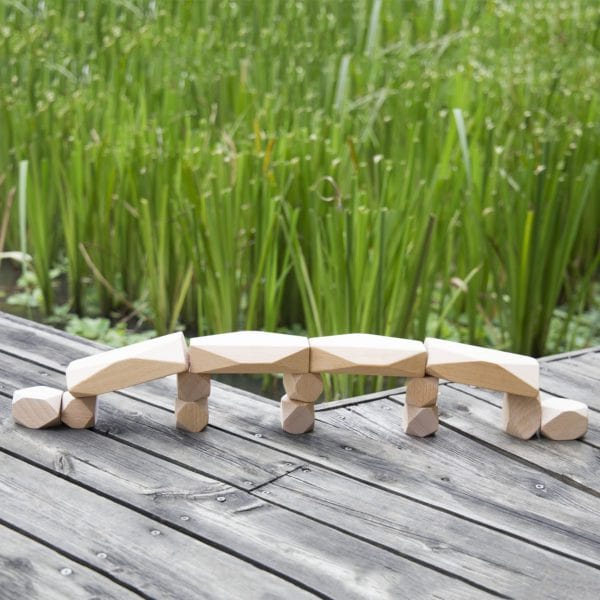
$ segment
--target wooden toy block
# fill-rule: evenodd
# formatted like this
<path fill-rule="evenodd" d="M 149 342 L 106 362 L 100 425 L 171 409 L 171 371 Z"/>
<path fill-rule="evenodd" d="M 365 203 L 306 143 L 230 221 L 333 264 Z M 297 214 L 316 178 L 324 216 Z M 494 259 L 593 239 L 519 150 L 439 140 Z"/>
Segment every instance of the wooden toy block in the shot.
<path fill-rule="evenodd" d="M 307 373 L 309 368 L 309 349 L 307 337 L 258 331 L 240 331 L 194 338 L 190 342 L 190 372 L 198 373 Z"/>
<path fill-rule="evenodd" d="M 574 440 L 584 436 L 588 428 L 588 408 L 583 402 L 550 396 L 546 394 L 542 394 L 541 399 L 541 433 L 546 437 L 550 439 L 559 441 L 570 440 Z"/>
<path fill-rule="evenodd" d="M 326 372 L 333 373 L 346 373 L 364 375 L 374 375 L 416 377 L 423 377 L 425 373 L 426 351 L 423 343 L 418 341 L 368 334 L 345 334 L 313 338 L 309 338 L 310 350 L 310 371 L 314 373 Z"/>
<path fill-rule="evenodd" d="M 470 345 L 431 338 L 426 338 L 425 343 L 428 355 L 426 370 L 427 374 L 446 379 L 451 381 L 529 397 L 536 397 L 539 390 L 539 365 L 536 359 L 526 356 Z"/>
<path fill-rule="evenodd" d="M 210 376 L 205 374 L 193 373 L 188 371 L 177 374 L 177 397 L 181 400 L 187 402 L 194 402 L 209 397 L 211 388 L 211 381 Z"/>
<path fill-rule="evenodd" d="M 290 400 L 295 400 L 303 402 L 315 402 L 323 391 L 323 382 L 320 374 L 307 373 L 297 374 L 292 374 L 286 373 L 283 377 L 283 383 L 286 395 Z"/>
<path fill-rule="evenodd" d="M 407 383 L 406 397 L 405 401 L 408 405 L 421 407 L 432 406 L 436 404 L 438 395 L 439 379 L 431 376 L 424 376 L 426 377 L 414 378 L 409 379 Z"/>
<path fill-rule="evenodd" d="M 535 435 L 540 429 L 542 412 L 539 394 L 534 397 L 505 393 L 503 400 L 503 430 L 507 433 L 515 437 L 522 439 L 529 439 Z"/>
<path fill-rule="evenodd" d="M 61 422 L 71 428 L 80 429 L 93 427 L 95 423 L 96 405 L 97 396 L 81 397 L 75 397 L 68 391 L 62 394 Z"/>
<path fill-rule="evenodd" d="M 285 394 L 281 400 L 281 424 L 284 431 L 293 434 L 302 434 L 313 430 L 314 426 L 314 403 L 310 402 L 302 402 L 289 399 Z"/>
<path fill-rule="evenodd" d="M 18 390 L 13 393 L 12 406 L 12 413 L 14 421 L 28 428 L 37 429 L 55 426 L 60 424 L 62 390 L 57 389 L 45 386 L 36 386 Z"/>
<path fill-rule="evenodd" d="M 439 427 L 438 410 L 437 405 L 425 407 L 412 406 L 405 403 L 403 411 L 403 431 L 409 435 L 417 437 L 425 437 L 433 434 L 437 431 Z"/>
<path fill-rule="evenodd" d="M 208 402 L 208 398 L 205 398 L 189 402 L 184 401 L 178 398 L 175 405 L 176 427 L 191 432 L 201 432 L 208 424 L 209 417 Z"/>
<path fill-rule="evenodd" d="M 184 334 L 178 332 L 76 360 L 70 363 L 66 373 L 68 390 L 76 397 L 96 396 L 100 394 L 117 390 L 188 370 L 188 355 Z"/>

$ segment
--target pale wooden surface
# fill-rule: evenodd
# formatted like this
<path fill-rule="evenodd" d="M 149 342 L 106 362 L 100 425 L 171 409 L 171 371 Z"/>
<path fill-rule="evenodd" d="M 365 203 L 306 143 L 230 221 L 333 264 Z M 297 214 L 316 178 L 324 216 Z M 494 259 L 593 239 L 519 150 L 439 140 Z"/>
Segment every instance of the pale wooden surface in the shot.
<path fill-rule="evenodd" d="M 600 351 L 578 352 L 542 362 L 541 389 L 590 404 L 590 428 L 583 441 L 555 442 L 546 439 L 516 440 L 502 431 L 502 395 L 461 385 L 444 383 L 439 388 L 440 429 L 433 438 L 413 438 L 402 433 L 403 388 L 316 406 L 315 432 L 294 436 L 281 431 L 279 405 L 213 382 L 209 426 L 199 434 L 176 430 L 174 414 L 175 377 L 99 397 L 96 426 L 86 431 L 60 427 L 34 431 L 15 425 L 9 413 L 13 389 L 45 383 L 62 389 L 66 363 L 96 349 L 91 343 L 12 317 L 0 318 L 0 556 L 0 588 L 3 598 L 198 598 L 470 598 L 503 597 L 596 599 L 600 572 Z"/>
<path fill-rule="evenodd" d="M 575 400 L 558 398 L 543 394 L 541 400 L 541 432 L 544 436 L 554 440 L 572 440 L 577 439 L 584 435 L 588 428 L 588 408 L 586 404 Z"/>

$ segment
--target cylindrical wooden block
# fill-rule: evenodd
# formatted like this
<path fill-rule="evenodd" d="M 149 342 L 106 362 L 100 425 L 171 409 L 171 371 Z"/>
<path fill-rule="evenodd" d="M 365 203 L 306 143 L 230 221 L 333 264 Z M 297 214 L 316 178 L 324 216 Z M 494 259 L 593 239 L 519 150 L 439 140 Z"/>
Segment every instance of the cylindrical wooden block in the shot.
<path fill-rule="evenodd" d="M 210 375 L 187 372 L 177 373 L 177 396 L 181 401 L 191 402 L 200 400 L 209 397 L 211 388 L 211 382 Z"/>
<path fill-rule="evenodd" d="M 287 397 L 291 400 L 295 400 L 303 402 L 315 402 L 323 391 L 323 386 L 321 374 L 311 373 L 291 374 L 287 373 L 283 375 L 283 383 Z"/>
<path fill-rule="evenodd" d="M 176 424 L 177 428 L 194 433 L 202 431 L 208 424 L 209 417 L 208 398 L 203 398 L 189 403 L 177 398 L 175 408 Z"/>
<path fill-rule="evenodd" d="M 439 381 L 438 377 L 427 376 L 419 378 L 412 378 L 407 381 L 406 403 L 412 406 L 423 407 L 435 405 L 437 402 Z"/>
<path fill-rule="evenodd" d="M 314 403 L 310 402 L 302 402 L 289 399 L 285 394 L 281 400 L 281 422 L 283 430 L 292 434 L 301 434 L 310 431 L 314 428 Z"/>
<path fill-rule="evenodd" d="M 421 407 L 405 404 L 403 411 L 403 431 L 409 435 L 417 437 L 425 437 L 433 434 L 439 429 L 438 410 L 437 405 L 426 407 Z"/>
<path fill-rule="evenodd" d="M 36 386 L 15 391 L 13 395 L 12 406 L 12 414 L 15 422 L 32 429 L 37 429 L 55 426 L 60 424 L 61 404 L 63 391 L 61 390 L 45 386 Z"/>
<path fill-rule="evenodd" d="M 505 432 L 515 437 L 522 439 L 529 439 L 537 433 L 541 425 L 541 407 L 539 394 L 535 397 L 531 397 L 508 393 L 505 393 L 503 397 L 503 428 Z"/>
<path fill-rule="evenodd" d="M 81 397 L 75 397 L 68 391 L 62 394 L 61 422 L 71 428 L 89 428 L 94 426 L 95 422 L 97 396 Z"/>

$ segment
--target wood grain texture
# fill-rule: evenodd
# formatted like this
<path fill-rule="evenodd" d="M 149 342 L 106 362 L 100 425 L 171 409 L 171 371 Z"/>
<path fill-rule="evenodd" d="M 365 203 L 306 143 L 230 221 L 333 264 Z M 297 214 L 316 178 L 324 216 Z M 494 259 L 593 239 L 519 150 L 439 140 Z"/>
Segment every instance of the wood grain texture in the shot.
<path fill-rule="evenodd" d="M 197 433 L 204 430 L 207 426 L 209 422 L 209 409 L 208 398 L 204 398 L 194 401 L 184 401 L 177 397 L 175 405 L 175 412 L 176 428 L 193 433 Z"/>
<path fill-rule="evenodd" d="M 539 389 L 539 365 L 536 359 L 526 356 L 465 344 L 432 338 L 426 338 L 425 343 L 427 351 L 427 374 L 446 379 L 450 381 L 511 393 L 527 396 L 536 396 Z"/>
<path fill-rule="evenodd" d="M 588 407 L 583 403 L 578 401 L 542 394 L 541 401 L 541 431 L 544 436 L 552 440 L 558 440 L 562 441 L 575 440 L 584 436 L 588 428 Z"/>
<path fill-rule="evenodd" d="M 419 378 L 411 378 L 407 381 L 406 392 L 406 403 L 418 407 L 426 407 L 435 405 L 437 402 L 439 383 L 439 378 L 430 376 Z"/>
<path fill-rule="evenodd" d="M 323 390 L 323 384 L 321 375 L 313 373 L 303 373 L 299 374 L 291 373 L 287 373 L 283 375 L 283 383 L 286 395 L 290 399 L 305 402 L 316 402 Z"/>
<path fill-rule="evenodd" d="M 58 552 L 4 526 L 0 525 L 0 595 L 3 600 L 60 600 L 80 598 L 101 598 L 105 600 L 132 600 L 142 598 L 139 595 L 115 583 L 103 575 L 66 557 Z"/>
<path fill-rule="evenodd" d="M 438 410 L 437 406 L 425 406 L 423 407 L 415 406 L 405 403 L 403 409 L 402 429 L 408 435 L 418 437 L 424 437 L 432 435 L 439 429 Z"/>
<path fill-rule="evenodd" d="M 93 396 L 125 388 L 169 375 L 177 374 L 188 369 L 187 346 L 183 334 L 179 332 L 74 360 L 67 366 L 66 375 L 68 390 L 75 396 Z"/>
<path fill-rule="evenodd" d="M 289 399 L 285 394 L 281 399 L 281 425 L 283 430 L 288 433 L 295 434 L 302 434 L 313 430 L 314 426 L 314 404 L 311 402 L 302 402 Z"/>
<path fill-rule="evenodd" d="M 159 522 L 26 463 L 4 455 L 0 479 L 0 498 L 3 520 L 12 527 L 24 530 L 47 544 L 57 547 L 101 573 L 109 575 L 119 583 L 141 591 L 148 596 L 158 598 L 198 598 L 198 590 L 207 598 L 242 597 L 271 598 L 279 597 L 306 598 L 315 596 L 267 572 Z"/>
<path fill-rule="evenodd" d="M 424 373 L 426 358 L 425 346 L 419 341 L 368 334 L 345 334 L 339 335 L 310 338 L 310 371 L 314 373 L 322 372 L 411 377 L 422 377 Z"/>
<path fill-rule="evenodd" d="M 37 429 L 56 426 L 60 424 L 62 390 L 46 386 L 33 386 L 14 390 L 12 398 L 12 413 L 14 421 L 19 424 L 32 429 Z"/>
<path fill-rule="evenodd" d="M 587 369 L 574 368 L 573 363 L 577 359 L 573 359 L 562 365 L 562 361 L 543 363 L 540 364 L 543 384 L 543 390 L 551 394 L 579 401 L 585 403 L 592 410 L 600 413 L 600 394 L 598 393 L 599 387 L 597 379 L 589 376 Z"/>
<path fill-rule="evenodd" d="M 97 398 L 96 396 L 77 398 L 67 391 L 62 394 L 61 415 L 61 423 L 71 428 L 89 428 L 94 426 L 95 421 Z"/>
<path fill-rule="evenodd" d="M 196 373 L 307 373 L 309 365 L 309 349 L 307 337 L 259 331 L 240 331 L 194 338 L 190 340 L 190 371 Z"/>
<path fill-rule="evenodd" d="M 539 395 L 535 397 L 530 397 L 514 394 L 504 393 L 503 398 L 502 427 L 505 432 L 514 437 L 525 440 L 532 438 L 540 430 L 542 410 Z"/>
<path fill-rule="evenodd" d="M 193 373 L 188 371 L 177 374 L 177 398 L 185 402 L 193 402 L 205 399 L 209 397 L 211 389 L 211 380 L 210 376 L 205 374 Z"/>

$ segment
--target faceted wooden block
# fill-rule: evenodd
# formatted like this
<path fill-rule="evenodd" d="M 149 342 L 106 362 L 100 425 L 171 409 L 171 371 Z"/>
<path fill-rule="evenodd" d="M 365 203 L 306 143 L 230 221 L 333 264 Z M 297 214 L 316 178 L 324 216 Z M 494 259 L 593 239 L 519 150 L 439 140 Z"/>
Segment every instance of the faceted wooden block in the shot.
<path fill-rule="evenodd" d="M 295 400 L 303 402 L 315 402 L 323 391 L 323 382 L 320 374 L 307 373 L 297 374 L 290 374 L 286 373 L 283 377 L 283 383 L 286 395 L 290 400 Z"/>
<path fill-rule="evenodd" d="M 560 398 L 542 394 L 541 399 L 541 431 L 544 436 L 553 440 L 574 440 L 584 436 L 588 428 L 588 408 L 584 403 L 569 399 Z"/>
<path fill-rule="evenodd" d="M 190 342 L 190 372 L 198 373 L 307 373 L 309 366 L 309 349 L 307 337 L 258 331 L 240 331 L 236 332 L 193 338 Z"/>
<path fill-rule="evenodd" d="M 175 409 L 176 423 L 176 427 L 191 432 L 198 432 L 203 430 L 208 424 L 209 417 L 208 398 L 204 398 L 196 401 L 188 402 L 178 399 L 176 401 Z"/>
<path fill-rule="evenodd" d="M 79 398 L 74 396 L 68 391 L 62 394 L 61 422 L 71 428 L 88 428 L 93 427 L 95 423 L 96 405 L 97 396 L 83 397 Z"/>
<path fill-rule="evenodd" d="M 540 428 L 541 422 L 541 406 L 539 394 L 535 397 L 531 397 L 505 393 L 503 399 L 503 430 L 507 433 L 515 437 L 522 439 L 529 439 L 537 433 Z"/>
<path fill-rule="evenodd" d="M 536 359 L 526 356 L 470 345 L 431 338 L 426 338 L 425 343 L 428 355 L 426 370 L 427 374 L 446 379 L 451 381 L 529 397 L 536 397 L 539 390 L 539 365 Z"/>
<path fill-rule="evenodd" d="M 182 373 L 177 374 L 177 397 L 181 400 L 187 402 L 194 402 L 209 397 L 211 388 L 211 380 L 209 375 L 194 373 L 187 371 Z"/>
<path fill-rule="evenodd" d="M 412 378 L 408 380 L 407 385 L 406 397 L 405 402 L 410 405 L 422 407 L 435 405 L 437 402 L 439 382 L 439 378 L 428 376 L 418 378 Z"/>
<path fill-rule="evenodd" d="M 292 434 L 301 434 L 313 430 L 314 426 L 314 403 L 308 403 L 292 400 L 285 395 L 281 398 L 281 422 L 283 430 Z"/>
<path fill-rule="evenodd" d="M 184 335 L 178 332 L 76 360 L 70 363 L 66 373 L 68 390 L 76 397 L 93 396 L 117 390 L 188 370 L 188 358 L 187 347 Z"/>
<path fill-rule="evenodd" d="M 418 341 L 368 334 L 345 334 L 313 338 L 309 338 L 310 350 L 310 371 L 314 373 L 326 372 L 333 373 L 346 373 L 366 375 L 379 375 L 413 377 L 421 377 L 425 375 L 426 351 L 423 343 Z"/>
<path fill-rule="evenodd" d="M 37 429 L 55 426 L 60 424 L 62 390 L 45 386 L 37 386 L 18 390 L 13 393 L 12 406 L 12 413 L 14 421 L 28 428 Z"/>
<path fill-rule="evenodd" d="M 403 428 L 404 432 L 411 436 L 422 437 L 428 436 L 433 434 L 437 431 L 439 427 L 438 410 L 437 405 L 428 407 L 421 407 L 405 404 L 403 411 Z"/>

